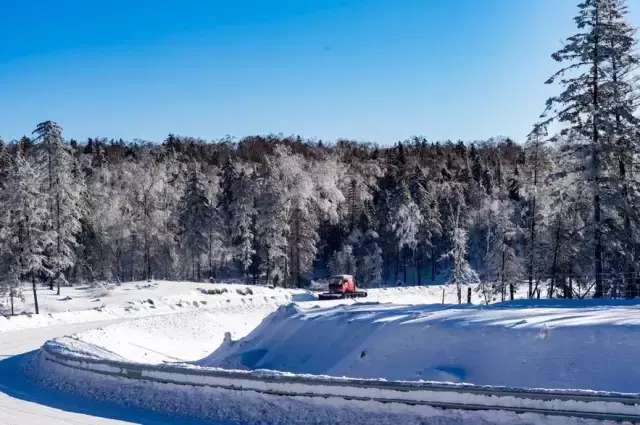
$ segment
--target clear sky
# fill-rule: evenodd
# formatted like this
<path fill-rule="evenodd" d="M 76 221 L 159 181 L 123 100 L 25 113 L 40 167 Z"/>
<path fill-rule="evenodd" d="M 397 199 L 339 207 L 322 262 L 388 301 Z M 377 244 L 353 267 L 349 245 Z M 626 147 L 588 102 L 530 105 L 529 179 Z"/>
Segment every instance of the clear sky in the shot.
<path fill-rule="evenodd" d="M 542 109 L 546 98 L 555 91 L 542 83 L 558 67 L 549 56 L 572 31 L 577 0 L 188 0 L 174 1 L 152 0 L 0 0 L 0 137 L 9 140 L 31 132 L 36 123 L 50 118 L 64 126 L 66 137 L 80 140 L 98 136 L 162 141 L 169 133 L 213 139 L 229 135 L 240 137 L 252 134 L 281 133 L 330 140 L 342 137 L 387 144 L 418 134 L 433 140 L 456 139 L 475 140 L 503 134 L 521 141 Z M 640 0 L 629 0 L 632 24 L 640 24 Z"/>

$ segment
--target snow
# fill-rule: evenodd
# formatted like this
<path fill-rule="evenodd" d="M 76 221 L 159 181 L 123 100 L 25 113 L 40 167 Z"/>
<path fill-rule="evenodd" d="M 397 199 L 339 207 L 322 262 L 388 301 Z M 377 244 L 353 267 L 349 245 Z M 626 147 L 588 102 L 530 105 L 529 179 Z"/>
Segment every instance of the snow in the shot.
<path fill-rule="evenodd" d="M 238 290 L 243 291 L 247 286 L 218 284 L 209 289 L 219 290 L 228 287 L 230 292 L 220 295 L 204 296 L 209 301 L 207 305 L 202 304 L 202 295 L 200 290 L 187 301 L 187 295 L 183 292 L 178 295 L 170 295 L 171 288 L 165 288 L 164 300 L 179 298 L 184 307 L 172 314 L 158 314 L 156 310 L 151 311 L 144 309 L 140 312 L 130 311 L 128 318 L 136 318 L 138 313 L 156 313 L 150 317 L 124 321 L 114 325 L 85 332 L 67 339 L 66 344 L 73 345 L 82 344 L 82 350 L 87 351 L 92 344 L 98 354 L 113 359 L 125 359 L 133 362 L 154 364 L 163 362 L 196 361 L 209 355 L 219 347 L 228 331 L 233 339 L 244 337 L 280 306 L 289 303 L 292 299 L 299 300 L 296 304 L 310 308 L 358 304 L 364 302 L 395 302 L 418 304 L 429 302 L 441 302 L 443 286 L 368 289 L 368 298 L 340 300 L 318 301 L 307 293 L 296 290 L 271 289 L 266 287 L 250 287 L 255 296 L 238 296 Z M 445 298 L 449 301 L 455 300 L 455 287 L 447 286 L 445 290 Z M 198 308 L 193 308 L 192 300 L 199 300 Z M 148 303 L 142 302 L 140 306 L 145 307 Z"/>
<path fill-rule="evenodd" d="M 235 284 L 218 284 L 164 281 L 122 283 L 121 285 L 86 286 L 63 288 L 61 296 L 55 295 L 55 291 L 40 290 L 38 294 L 41 314 L 22 314 L 15 316 L 0 316 L 0 332 L 69 323 L 77 323 L 149 316 L 206 309 L 213 310 L 230 305 L 278 305 L 297 300 L 313 299 L 313 295 L 303 290 L 276 288 Z M 27 296 L 23 311 L 33 311 L 33 300 Z"/>
<path fill-rule="evenodd" d="M 330 424 L 341 423 L 364 424 L 423 424 L 427 423 L 450 424 L 582 424 L 609 423 L 574 418 L 556 417 L 487 410 L 472 412 L 453 409 L 442 410 L 420 402 L 398 403 L 399 397 L 415 396 L 417 400 L 431 399 L 444 401 L 451 398 L 460 403 L 500 405 L 523 407 L 529 405 L 553 407 L 586 408 L 585 403 L 571 402 L 566 406 L 556 400 L 528 400 L 507 396 L 502 399 L 487 395 L 422 391 L 408 393 L 403 389 L 386 389 L 361 385 L 351 385 L 344 379 L 325 377 L 297 376 L 260 372 L 260 380 L 246 379 L 250 373 L 214 370 L 210 375 L 204 370 L 183 365 L 173 367 L 159 366 L 146 366 L 136 369 L 125 363 L 87 362 L 85 357 L 62 358 L 58 361 L 49 361 L 50 356 L 56 352 L 56 343 L 49 343 L 46 350 L 36 357 L 34 370 L 43 372 L 36 376 L 43 384 L 72 393 L 114 402 L 129 407 L 141 406 L 154 410 L 180 415 L 245 424 Z M 635 412 L 636 407 L 602 403 L 591 412 L 609 412 L 612 408 Z"/>
<path fill-rule="evenodd" d="M 268 369 L 299 373 L 399 380 L 429 380 L 531 388 L 580 389 L 640 393 L 640 369 L 635 366 L 640 355 L 640 311 L 638 303 L 556 302 L 522 302 L 484 307 L 479 306 L 364 304 L 323 308 L 306 308 L 294 305 L 282 307 L 246 337 L 238 341 L 230 341 L 210 356 L 196 363 L 200 365 L 237 369 Z"/>
<path fill-rule="evenodd" d="M 42 298 L 43 318 L 23 316 L 0 320 L 0 343 L 9 357 L 35 348 L 47 338 L 81 332 L 56 339 L 59 349 L 92 358 L 159 365 L 167 362 L 194 368 L 208 368 L 212 366 L 277 369 L 293 373 L 417 380 L 438 380 L 487 384 L 555 388 L 587 388 L 638 393 L 639 376 L 633 362 L 638 356 L 640 343 L 634 342 L 640 325 L 640 310 L 635 303 L 580 301 L 517 302 L 487 307 L 432 304 L 442 301 L 443 288 L 447 303 L 456 300 L 455 287 L 447 286 L 366 289 L 370 297 L 356 300 L 316 301 L 305 291 L 241 285 L 173 282 L 136 282 L 115 287 L 100 298 L 105 305 L 100 311 L 87 309 L 93 298 L 88 288 L 62 292 L 72 299 L 63 301 L 51 296 Z M 37 418 L 52 417 L 51 423 L 111 423 L 105 417 L 138 423 L 171 423 L 171 414 L 188 414 L 195 423 L 217 421 L 249 423 L 327 423 L 346 422 L 380 424 L 386 423 L 501 424 L 576 424 L 590 421 L 498 412 L 465 412 L 367 402 L 346 402 L 336 397 L 325 400 L 284 399 L 262 394 L 205 389 L 182 385 L 143 383 L 77 373 L 48 363 L 39 378 L 48 388 L 43 388 L 27 380 L 17 363 L 29 362 L 30 354 L 0 361 L 0 423 L 41 423 Z M 107 320 L 81 324 L 87 317 Z M 21 341 L 15 348 L 6 342 Z M 474 303 L 480 296 L 474 291 Z"/>
<path fill-rule="evenodd" d="M 274 304 L 259 306 L 247 305 L 239 305 L 204 311 L 194 311 L 146 318 L 121 323 L 88 331 L 67 340 L 67 344 L 82 344 L 85 348 L 89 345 L 108 352 L 107 358 L 131 360 L 142 363 L 155 364 L 165 362 L 181 362 L 198 360 L 207 355 L 222 343 L 227 331 L 235 339 L 243 337 L 260 324 L 262 320 L 276 309 L 278 305 Z"/>

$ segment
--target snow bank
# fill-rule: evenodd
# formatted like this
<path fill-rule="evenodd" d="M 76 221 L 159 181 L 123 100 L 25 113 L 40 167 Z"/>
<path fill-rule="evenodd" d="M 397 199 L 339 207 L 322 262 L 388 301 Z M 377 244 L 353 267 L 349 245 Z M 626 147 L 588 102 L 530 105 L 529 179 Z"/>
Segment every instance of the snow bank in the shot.
<path fill-rule="evenodd" d="M 467 390 L 458 385 L 441 386 L 430 384 L 396 383 L 385 381 L 366 381 L 281 373 L 227 371 L 219 369 L 207 369 L 184 365 L 143 365 L 100 359 L 69 351 L 59 342 L 50 342 L 37 354 L 30 370 L 35 378 L 43 384 L 91 398 L 110 401 L 127 406 L 137 406 L 175 414 L 238 424 L 333 424 L 337 423 L 366 424 L 422 424 L 427 423 L 450 424 L 603 424 L 612 422 L 587 420 L 597 414 L 609 418 L 636 418 L 637 406 L 617 397 L 593 400 L 592 394 L 582 394 L 592 401 L 574 399 L 577 395 L 544 393 L 527 395 L 521 392 L 496 393 L 490 388 Z M 584 416 L 580 418 L 542 415 L 551 412 L 561 415 Z"/>
<path fill-rule="evenodd" d="M 407 306 L 376 304 L 357 304 L 326 308 L 303 308 L 292 305 L 280 308 L 244 339 L 227 343 L 210 356 L 196 363 L 200 365 L 242 369 L 268 369 L 292 372 L 366 378 L 382 378 L 400 380 L 429 380 L 530 388 L 587 389 L 636 393 L 640 392 L 640 369 L 636 366 L 640 355 L 640 309 L 636 303 L 553 302 L 522 302 L 484 307 L 439 305 Z"/>
<path fill-rule="evenodd" d="M 198 360 L 209 354 L 221 345 L 227 333 L 235 339 L 242 338 L 259 325 L 264 318 L 277 309 L 279 305 L 275 300 L 273 303 L 262 305 L 247 304 L 223 306 L 214 310 L 203 310 L 149 317 L 115 324 L 83 332 L 73 337 L 84 345 L 85 349 L 87 345 L 96 347 L 96 351 L 101 352 L 107 351 L 112 355 L 108 358 L 117 358 L 140 363 L 155 364 L 166 362 L 181 362 Z"/>

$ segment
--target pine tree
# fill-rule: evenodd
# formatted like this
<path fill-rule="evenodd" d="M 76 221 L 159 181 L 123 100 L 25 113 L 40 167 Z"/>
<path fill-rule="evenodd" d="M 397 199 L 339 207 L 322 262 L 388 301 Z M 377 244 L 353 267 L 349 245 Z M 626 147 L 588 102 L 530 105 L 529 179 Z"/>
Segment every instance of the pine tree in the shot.
<path fill-rule="evenodd" d="M 265 168 L 267 174 L 264 178 L 264 183 L 257 201 L 257 236 L 260 255 L 262 258 L 261 267 L 267 283 L 274 286 L 286 284 L 287 268 L 287 236 L 289 232 L 289 227 L 287 217 L 289 205 L 283 185 L 279 181 L 278 176 L 274 174 L 274 166 L 268 163 Z"/>
<path fill-rule="evenodd" d="M 40 191 L 40 178 L 36 168 L 26 159 L 22 155 L 18 148 L 8 177 L 6 186 L 2 193 L 2 204 L 6 205 L 7 223 L 4 246 L 11 260 L 6 279 L 11 292 L 18 287 L 20 281 L 27 280 L 31 281 L 36 315 L 39 309 L 36 283 L 40 277 L 50 275 L 44 249 L 51 244 L 50 234 L 44 230 L 47 220 L 47 206 L 43 201 L 43 197 Z"/>
<path fill-rule="evenodd" d="M 410 191 L 421 217 L 419 223 L 417 238 L 417 248 L 419 252 L 416 256 L 416 262 L 417 284 L 422 285 L 422 274 L 423 258 L 429 258 L 433 264 L 437 259 L 435 253 L 435 240 L 442 234 L 442 224 L 434 187 L 422 170 L 416 167 L 413 175 L 411 178 Z"/>
<path fill-rule="evenodd" d="M 348 243 L 344 243 L 340 250 L 335 252 L 331 258 L 329 264 L 329 269 L 333 275 L 340 275 L 344 274 L 357 275 L 357 264 L 356 259 L 353 253 L 353 247 Z"/>
<path fill-rule="evenodd" d="M 255 231 L 256 209 L 256 188 L 252 181 L 252 177 L 243 170 L 238 175 L 236 183 L 231 189 L 232 193 L 232 199 L 231 210 L 235 212 L 231 217 L 231 233 L 232 243 L 236 251 L 235 256 L 240 265 L 240 268 L 245 278 L 247 277 L 251 268 L 255 253 Z"/>
<path fill-rule="evenodd" d="M 202 182 L 201 176 L 194 165 L 191 171 L 182 196 L 179 203 L 178 224 L 179 227 L 178 234 L 180 238 L 180 244 L 192 266 L 191 269 L 193 279 L 201 280 L 201 266 L 200 257 L 206 253 L 208 249 L 208 236 L 206 232 L 209 227 L 213 216 L 210 202 L 206 195 L 206 191 Z"/>
<path fill-rule="evenodd" d="M 402 264 L 403 270 L 403 283 L 407 284 L 407 262 L 408 258 L 413 258 L 418 244 L 418 238 L 423 219 L 420 209 L 413 199 L 406 183 L 403 180 L 392 193 L 391 206 L 389 213 L 389 221 L 390 231 L 393 236 L 396 246 L 397 262 Z"/>
<path fill-rule="evenodd" d="M 585 0 L 578 5 L 579 12 L 575 19 L 579 32 L 568 38 L 566 45 L 553 55 L 554 60 L 569 63 L 549 79 L 547 83 L 559 82 L 565 88 L 560 95 L 549 99 L 547 106 L 553 117 L 569 126 L 563 130 L 563 135 L 572 134 L 565 148 L 579 163 L 579 169 L 587 169 L 586 177 L 591 184 L 592 212 L 593 269 L 595 280 L 595 297 L 602 297 L 605 292 L 603 278 L 604 256 L 611 230 L 607 226 L 612 213 L 604 208 L 603 199 L 612 199 L 611 187 L 608 183 L 615 174 L 616 155 L 619 163 L 625 163 L 624 154 L 625 139 L 629 134 L 626 124 L 635 124 L 631 97 L 632 87 L 628 82 L 628 73 L 636 61 L 633 55 L 633 30 L 624 22 L 625 6 L 621 0 Z M 618 176 L 622 182 L 626 179 L 625 172 L 622 168 Z"/>
<path fill-rule="evenodd" d="M 75 250 L 78 244 L 77 237 L 81 229 L 81 213 L 79 203 L 79 188 L 78 181 L 80 177 L 75 166 L 73 158 L 64 144 L 62 136 L 62 128 L 54 122 L 47 121 L 37 125 L 33 133 L 37 135 L 36 140 L 40 140 L 45 147 L 48 167 L 47 186 L 47 196 L 49 208 L 49 231 L 53 242 L 46 250 L 51 276 L 49 277 L 50 289 L 54 289 L 52 284 L 57 283 L 57 294 L 60 294 L 60 282 L 66 282 L 65 272 L 75 265 Z"/>
<path fill-rule="evenodd" d="M 541 241 L 539 235 L 544 222 L 548 200 L 543 197 L 543 186 L 545 177 L 550 167 L 547 149 L 545 145 L 546 128 L 536 125 L 528 136 L 525 146 L 526 167 L 529 171 L 526 186 L 526 195 L 528 226 L 527 248 L 528 260 L 527 270 L 528 280 L 528 297 L 532 299 L 537 292 L 539 284 L 539 278 L 542 271 L 541 259 L 543 255 Z"/>
<path fill-rule="evenodd" d="M 238 183 L 238 172 L 233 159 L 229 156 L 226 160 L 222 168 L 220 176 L 220 190 L 217 198 L 216 213 L 216 218 L 218 221 L 218 232 L 221 239 L 222 247 L 223 251 L 222 256 L 223 267 L 230 267 L 234 262 L 235 257 L 233 240 L 234 228 L 233 229 L 235 211 L 233 211 L 238 202 L 233 199 L 236 192 L 234 189 Z"/>
<path fill-rule="evenodd" d="M 467 230 L 464 226 L 461 208 L 463 203 L 458 202 L 454 216 L 450 218 L 451 222 L 451 249 L 441 257 L 444 259 L 449 259 L 452 264 L 451 274 L 448 283 L 456 286 L 458 304 L 462 304 L 462 285 L 477 284 L 479 280 L 477 274 L 471 267 L 468 261 L 468 234 Z"/>
<path fill-rule="evenodd" d="M 639 295 L 635 267 L 634 244 L 638 242 L 638 223 L 632 207 L 639 200 L 633 188 L 637 183 L 632 173 L 634 158 L 640 154 L 640 142 L 637 136 L 637 131 L 640 121 L 636 116 L 637 90 L 636 78 L 634 73 L 640 63 L 640 59 L 636 53 L 635 31 L 626 20 L 627 11 L 626 0 L 605 0 L 604 5 L 605 10 L 603 26 L 607 29 L 602 33 L 608 48 L 605 69 L 606 85 L 611 96 L 607 105 L 608 120 L 613 123 L 609 131 L 609 141 L 614 147 L 613 169 L 617 169 L 615 176 L 619 200 L 615 201 L 622 223 L 618 239 L 622 250 L 619 255 L 623 259 L 622 272 L 625 294 L 629 298 Z"/>
<path fill-rule="evenodd" d="M 350 270 L 349 272 L 337 271 L 333 274 L 351 273 L 355 274 L 358 284 L 362 286 L 379 286 L 382 282 L 382 270 L 383 264 L 382 251 L 379 245 L 379 235 L 373 230 L 371 230 L 365 215 L 363 214 L 358 227 L 354 229 L 348 239 L 347 245 L 351 251 L 351 257 L 345 252 L 338 261 L 337 257 L 334 261 L 338 263 L 346 269 Z"/>

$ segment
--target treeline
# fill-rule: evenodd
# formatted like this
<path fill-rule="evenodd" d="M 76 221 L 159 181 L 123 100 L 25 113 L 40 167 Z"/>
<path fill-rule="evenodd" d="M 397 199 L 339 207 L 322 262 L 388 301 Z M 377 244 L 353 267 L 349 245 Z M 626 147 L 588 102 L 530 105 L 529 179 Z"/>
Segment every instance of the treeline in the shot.
<path fill-rule="evenodd" d="M 547 109 L 523 145 L 502 137 L 473 143 L 434 143 L 419 137 L 386 147 L 343 140 L 330 144 L 295 137 L 259 136 L 212 142 L 170 135 L 161 144 L 110 140 L 65 141 L 60 126 L 50 121 L 38 124 L 32 136 L 0 145 L 0 289 L 11 300 L 28 284 L 35 293 L 40 284 L 54 289 L 78 282 L 115 281 L 158 278 L 199 280 L 229 278 L 281 286 L 306 286 L 313 279 L 336 273 L 353 273 L 362 285 L 452 283 L 461 286 L 477 282 L 486 300 L 513 298 L 518 285 L 524 285 L 529 297 L 638 296 L 640 282 L 636 268 L 639 244 L 637 159 L 640 135 L 636 109 L 634 30 L 624 21 L 626 10 L 621 0 L 585 0 L 576 19 L 579 30 L 553 58 L 567 65 L 548 81 L 560 83 L 562 94 L 549 100 Z M 552 122 L 561 123 L 558 133 L 547 134 Z"/>

